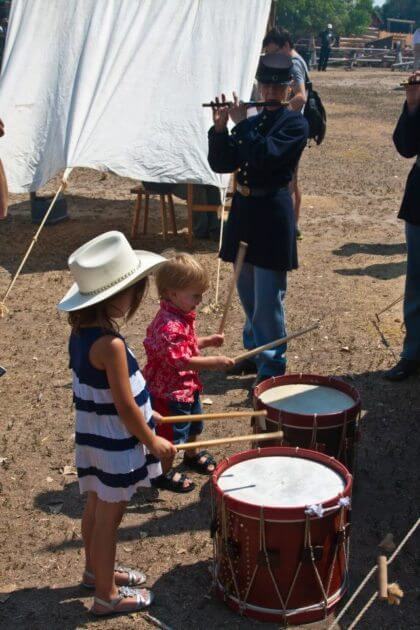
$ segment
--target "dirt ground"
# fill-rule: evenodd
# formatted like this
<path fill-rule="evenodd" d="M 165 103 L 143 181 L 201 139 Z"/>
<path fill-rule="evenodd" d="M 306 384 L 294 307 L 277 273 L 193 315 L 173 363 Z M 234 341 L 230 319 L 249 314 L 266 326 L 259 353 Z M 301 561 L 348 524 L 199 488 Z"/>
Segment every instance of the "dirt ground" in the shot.
<path fill-rule="evenodd" d="M 365 70 L 350 72 L 335 69 L 314 78 L 328 111 L 328 132 L 324 144 L 306 149 L 299 174 L 304 194 L 301 227 L 305 238 L 299 245 L 300 269 L 290 275 L 287 305 L 289 331 L 295 331 L 325 316 L 319 330 L 289 343 L 288 370 L 340 376 L 360 391 L 366 415 L 358 455 L 357 482 L 353 498 L 350 574 L 353 590 L 375 562 L 378 543 L 390 532 L 397 544 L 419 516 L 419 441 L 420 391 L 418 378 L 402 384 L 390 384 L 382 379 L 383 370 L 392 365 L 399 353 L 403 337 L 401 303 L 381 317 L 381 335 L 372 322 L 375 313 L 402 293 L 405 273 L 404 225 L 396 217 L 410 163 L 396 154 L 391 137 L 403 100 L 403 93 L 393 90 L 402 77 L 389 71 Z M 64 474 L 73 463 L 73 415 L 66 347 L 68 330 L 65 318 L 58 314 L 55 306 L 71 282 L 66 263 L 69 253 L 91 237 L 113 228 L 129 234 L 133 200 L 129 192 L 131 181 L 110 175 L 103 181 L 95 171 L 79 170 L 72 173 L 67 195 L 71 220 L 45 228 L 9 300 L 10 314 L 0 322 L 0 363 L 9 371 L 0 379 L 1 421 L 0 450 L 0 592 L 12 594 L 0 598 L 0 626 L 5 629 L 148 628 L 150 623 L 142 614 L 95 621 L 85 612 L 91 597 L 79 587 L 83 561 L 80 520 L 83 505 L 75 476 Z M 211 595 L 210 565 L 212 556 L 209 484 L 193 474 L 198 487 L 187 496 L 141 491 L 130 505 L 119 533 L 118 558 L 122 563 L 146 569 L 157 597 L 150 613 L 172 628 L 276 628 L 276 624 L 261 624 L 236 615 Z M 418 530 L 391 566 L 390 581 L 398 581 L 406 594 L 399 607 L 375 602 L 357 628 L 420 629 L 420 534 Z M 4 291 L 34 233 L 26 195 L 13 195 L 9 219 L 0 224 L 0 294 Z M 212 399 L 211 411 L 250 408 L 249 390 L 252 378 L 204 374 L 205 398 Z M 215 332 L 220 314 L 208 307 L 214 302 L 218 247 L 209 241 L 196 241 L 193 253 L 212 271 L 212 286 L 204 300 L 198 320 L 201 334 Z M 153 205 L 150 235 L 136 238 L 135 246 L 161 252 L 168 248 L 186 249 L 186 205 L 177 201 L 176 212 L 181 234 L 163 243 L 157 206 Z M 144 331 L 158 307 L 153 292 L 125 331 L 142 364 Z M 241 351 L 242 312 L 236 297 L 226 333 L 226 354 L 234 355 Z M 346 629 L 375 589 L 372 579 L 341 624 Z M 207 425 L 206 437 L 223 436 L 227 430 L 225 421 Z M 221 297 L 223 303 L 231 270 L 223 263 Z M 241 450 L 239 446 L 214 451 L 219 458 Z M 229 425 L 229 432 L 240 433 L 247 426 L 239 422 Z M 45 188 L 56 190 L 58 178 Z"/>

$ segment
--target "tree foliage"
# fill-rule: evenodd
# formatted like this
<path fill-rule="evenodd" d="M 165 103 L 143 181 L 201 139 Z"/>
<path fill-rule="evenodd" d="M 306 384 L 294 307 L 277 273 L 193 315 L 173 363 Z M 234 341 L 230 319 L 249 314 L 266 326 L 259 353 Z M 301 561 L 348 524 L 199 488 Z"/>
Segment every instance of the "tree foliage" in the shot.
<path fill-rule="evenodd" d="M 386 0 L 380 11 L 384 20 L 388 18 L 397 18 L 402 19 L 415 20 L 418 27 L 420 27 L 420 0 Z"/>
<path fill-rule="evenodd" d="M 316 35 L 326 28 L 327 23 L 332 23 L 334 31 L 340 35 L 361 34 L 370 24 L 373 5 L 372 0 L 276 0 L 276 20 L 278 25 L 290 31 L 295 38 L 307 35 Z M 412 0 L 416 3 L 420 0 Z"/>

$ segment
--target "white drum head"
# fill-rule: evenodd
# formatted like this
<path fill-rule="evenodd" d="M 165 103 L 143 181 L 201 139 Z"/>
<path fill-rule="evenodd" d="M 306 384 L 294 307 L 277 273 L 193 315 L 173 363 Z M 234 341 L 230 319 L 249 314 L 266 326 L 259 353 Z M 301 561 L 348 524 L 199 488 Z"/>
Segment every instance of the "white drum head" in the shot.
<path fill-rule="evenodd" d="M 355 403 L 354 399 L 350 396 L 339 390 L 332 387 L 318 385 L 299 383 L 276 386 L 265 391 L 258 398 L 266 405 L 273 408 L 297 414 L 323 414 L 338 413 L 353 407 Z"/>
<path fill-rule="evenodd" d="M 226 469 L 218 479 L 218 484 L 223 492 L 237 499 L 253 505 L 260 506 L 286 508 L 322 503 L 333 498 L 343 491 L 345 487 L 345 481 L 343 477 L 330 468 L 316 461 L 297 457 L 279 456 L 268 456 L 244 460 Z"/>

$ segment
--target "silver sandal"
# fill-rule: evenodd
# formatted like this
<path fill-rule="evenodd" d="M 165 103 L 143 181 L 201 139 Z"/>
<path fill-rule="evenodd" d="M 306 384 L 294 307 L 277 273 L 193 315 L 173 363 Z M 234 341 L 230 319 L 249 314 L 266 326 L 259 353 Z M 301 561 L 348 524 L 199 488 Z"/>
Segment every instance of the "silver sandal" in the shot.
<path fill-rule="evenodd" d="M 154 596 L 150 590 L 146 589 L 142 589 L 142 591 L 148 594 L 145 596 L 138 590 L 126 586 L 118 588 L 119 596 L 109 602 L 95 596 L 90 612 L 97 617 L 102 617 L 119 614 L 129 614 L 133 612 L 139 611 L 149 606 L 153 602 Z M 121 609 L 117 609 L 118 605 L 125 599 L 132 599 L 135 598 L 135 602 L 127 605 Z M 106 609 L 102 612 L 95 611 L 93 607 L 97 604 Z"/>
<path fill-rule="evenodd" d="M 147 580 L 147 576 L 143 572 L 126 567 L 118 565 L 116 565 L 114 569 L 114 573 L 126 573 L 128 576 L 128 582 L 125 586 L 131 587 L 135 587 L 143 585 Z M 84 578 L 81 584 L 85 588 L 93 590 L 95 589 L 95 582 L 86 582 L 85 578 L 92 580 L 96 579 L 95 578 L 94 574 L 90 572 L 85 570 L 84 573 Z"/>

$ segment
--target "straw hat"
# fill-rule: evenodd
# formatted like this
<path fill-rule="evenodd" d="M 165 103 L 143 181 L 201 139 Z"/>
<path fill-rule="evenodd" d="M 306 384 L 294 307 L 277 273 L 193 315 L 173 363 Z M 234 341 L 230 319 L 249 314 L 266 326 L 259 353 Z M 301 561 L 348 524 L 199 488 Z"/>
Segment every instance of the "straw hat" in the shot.
<path fill-rule="evenodd" d="M 126 238 L 120 231 L 110 231 L 98 236 L 82 246 L 70 255 L 68 264 L 75 281 L 73 285 L 58 305 L 58 309 L 64 311 L 71 311 L 86 308 L 98 303 L 127 288 L 157 269 L 166 259 L 159 255 L 148 251 L 133 250 Z"/>

